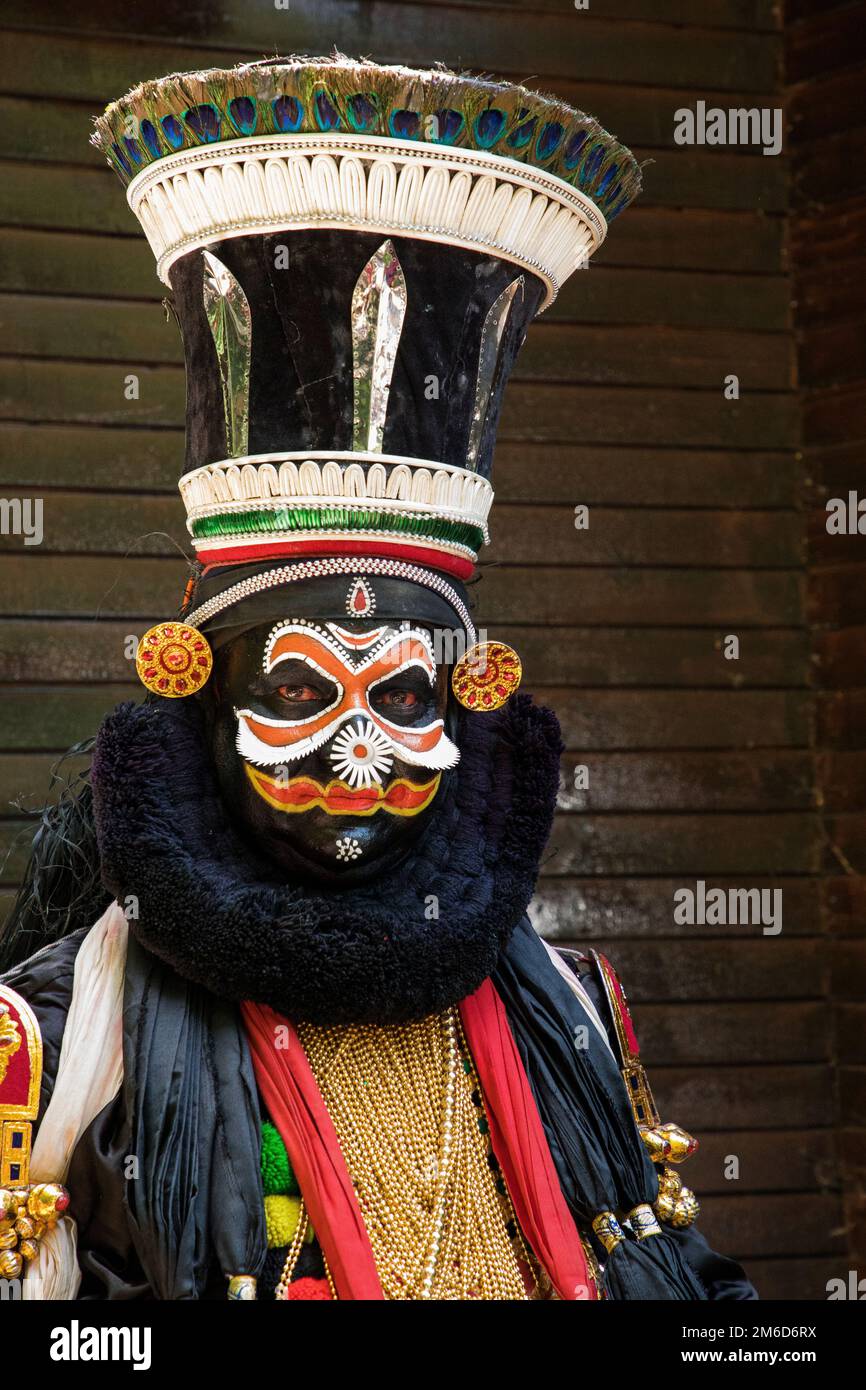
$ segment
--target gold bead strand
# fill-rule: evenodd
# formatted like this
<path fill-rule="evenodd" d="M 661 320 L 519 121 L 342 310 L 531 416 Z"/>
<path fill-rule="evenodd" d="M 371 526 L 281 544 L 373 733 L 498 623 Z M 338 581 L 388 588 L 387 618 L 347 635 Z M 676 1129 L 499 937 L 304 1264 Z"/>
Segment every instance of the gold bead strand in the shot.
<path fill-rule="evenodd" d="M 298 1221 L 295 1232 L 289 1247 L 281 1276 L 275 1290 L 275 1300 L 285 1300 L 292 1275 L 299 1259 L 308 1224 L 308 1216 L 302 1197 L 299 1206 Z"/>

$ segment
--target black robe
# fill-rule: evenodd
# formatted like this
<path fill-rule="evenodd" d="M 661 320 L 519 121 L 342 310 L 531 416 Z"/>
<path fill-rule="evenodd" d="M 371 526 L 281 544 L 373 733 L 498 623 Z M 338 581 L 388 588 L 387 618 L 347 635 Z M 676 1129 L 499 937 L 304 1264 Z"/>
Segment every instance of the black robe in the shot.
<path fill-rule="evenodd" d="M 124 1089 L 94 1118 L 75 1148 L 66 1182 L 72 1199 L 70 1211 L 78 1226 L 78 1257 L 82 1275 L 79 1299 L 120 1300 L 153 1298 L 155 1293 L 142 1266 L 132 1235 L 125 1197 L 124 1165 L 128 1146 L 128 1119 Z M 44 1066 L 37 1126 L 53 1093 L 64 1028 L 71 1001 L 75 960 L 87 930 L 80 930 L 42 950 L 4 975 L 2 981 L 23 996 L 35 1013 L 42 1033 Z M 755 1299 L 757 1294 L 738 1264 L 713 1252 L 695 1226 L 682 1230 L 668 1230 L 710 1300 Z M 569 965 L 576 970 L 613 1039 L 612 1024 L 603 992 L 588 962 L 568 956 Z M 285 1250 L 268 1251 L 260 1279 L 259 1297 L 271 1295 L 285 1257 Z M 304 1251 L 295 1277 L 322 1276 L 321 1255 L 316 1246 Z M 215 1262 L 199 1297 L 226 1298 L 225 1277 Z M 252 1169 L 249 1174 L 250 1190 L 260 1191 L 260 1175 Z"/>

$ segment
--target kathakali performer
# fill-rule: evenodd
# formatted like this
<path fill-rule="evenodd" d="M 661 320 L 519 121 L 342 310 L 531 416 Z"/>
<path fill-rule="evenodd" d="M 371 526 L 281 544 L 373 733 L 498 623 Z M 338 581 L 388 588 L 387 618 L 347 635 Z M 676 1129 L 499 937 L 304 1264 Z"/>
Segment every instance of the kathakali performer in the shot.
<path fill-rule="evenodd" d="M 182 605 L 140 640 L 136 665 L 148 696 L 113 710 L 98 730 L 89 776 L 44 815 L 6 937 L 0 1000 L 0 1273 L 31 1299 L 698 1299 L 755 1297 L 739 1266 L 711 1251 L 693 1224 L 698 1205 L 677 1171 L 695 1141 L 656 1112 L 623 991 L 605 957 L 548 947 L 527 917 L 556 804 L 561 743 L 556 717 L 519 692 L 521 660 L 509 646 L 476 630 L 469 584 L 489 527 L 493 442 L 505 384 L 530 322 L 590 255 L 640 187 L 635 158 L 589 116 L 524 88 L 454 74 L 356 63 L 335 55 L 180 75 L 142 84 L 98 119 L 95 140 L 127 186 L 183 334 L 187 381 L 186 453 L 180 483 L 195 559 Z"/>

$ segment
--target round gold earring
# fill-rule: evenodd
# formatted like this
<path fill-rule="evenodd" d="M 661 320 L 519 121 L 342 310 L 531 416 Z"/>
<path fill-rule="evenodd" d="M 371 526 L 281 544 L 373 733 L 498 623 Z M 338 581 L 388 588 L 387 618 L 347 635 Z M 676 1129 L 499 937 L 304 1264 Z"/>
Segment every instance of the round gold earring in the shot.
<path fill-rule="evenodd" d="M 169 698 L 182 698 L 194 693 L 205 684 L 213 668 L 213 655 L 207 639 L 195 627 L 181 622 L 169 622 L 156 625 L 147 631 L 139 642 L 136 658 L 136 669 L 140 680 L 150 692 Z"/>
<path fill-rule="evenodd" d="M 490 711 L 500 708 L 519 687 L 522 677 L 522 664 L 516 652 L 504 642 L 494 642 L 473 645 L 454 666 L 451 683 L 456 698 L 466 709 Z"/>

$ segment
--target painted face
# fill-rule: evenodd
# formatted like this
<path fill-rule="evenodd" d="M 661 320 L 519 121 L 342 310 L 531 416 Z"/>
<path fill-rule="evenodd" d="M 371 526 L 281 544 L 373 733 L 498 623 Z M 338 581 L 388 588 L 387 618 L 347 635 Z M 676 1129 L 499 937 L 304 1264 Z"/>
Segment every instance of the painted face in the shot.
<path fill-rule="evenodd" d="M 287 867 L 321 877 L 334 875 L 356 881 L 380 871 L 400 858 L 425 825 L 445 774 L 457 764 L 458 750 L 446 732 L 447 668 L 437 667 L 429 631 L 419 626 L 394 627 L 383 623 L 349 618 L 337 623 L 291 620 L 250 630 L 218 652 L 211 686 L 210 725 L 212 747 L 223 796 L 242 830 L 260 849 Z"/>

